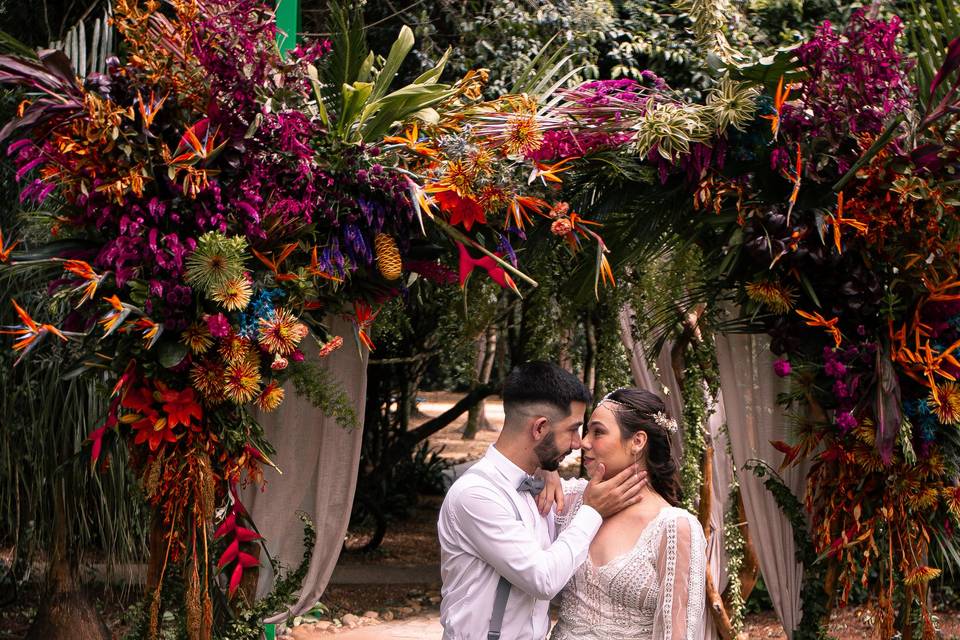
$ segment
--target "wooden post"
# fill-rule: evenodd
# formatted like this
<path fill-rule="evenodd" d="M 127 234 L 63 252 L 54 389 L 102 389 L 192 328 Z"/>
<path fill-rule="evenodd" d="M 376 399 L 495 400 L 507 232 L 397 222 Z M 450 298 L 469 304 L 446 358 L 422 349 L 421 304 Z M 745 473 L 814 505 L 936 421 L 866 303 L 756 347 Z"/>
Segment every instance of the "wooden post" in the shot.
<path fill-rule="evenodd" d="M 277 45 L 282 55 L 297 46 L 297 34 L 300 29 L 300 0 L 278 0 L 276 7 L 276 21 L 278 30 L 277 37 Z"/>

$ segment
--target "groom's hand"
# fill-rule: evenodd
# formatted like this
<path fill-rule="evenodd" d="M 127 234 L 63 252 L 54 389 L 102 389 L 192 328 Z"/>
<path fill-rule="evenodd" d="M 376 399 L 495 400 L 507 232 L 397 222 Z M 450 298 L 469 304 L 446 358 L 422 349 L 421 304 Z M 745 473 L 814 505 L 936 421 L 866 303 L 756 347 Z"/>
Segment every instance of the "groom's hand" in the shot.
<path fill-rule="evenodd" d="M 647 483 L 646 472 L 640 471 L 635 464 L 628 467 L 608 480 L 604 480 L 605 466 L 601 463 L 585 489 L 583 496 L 583 504 L 591 506 L 604 518 L 614 515 L 629 505 L 639 502 L 640 498 L 640 492 Z"/>

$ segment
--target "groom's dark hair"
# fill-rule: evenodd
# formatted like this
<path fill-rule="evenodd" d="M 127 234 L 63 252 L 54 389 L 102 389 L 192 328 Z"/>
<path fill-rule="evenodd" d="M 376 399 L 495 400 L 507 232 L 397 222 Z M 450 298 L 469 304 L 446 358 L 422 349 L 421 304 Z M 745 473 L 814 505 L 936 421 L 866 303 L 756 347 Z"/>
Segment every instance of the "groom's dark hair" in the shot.
<path fill-rule="evenodd" d="M 508 420 L 512 414 L 523 412 L 524 408 L 534 404 L 547 405 L 557 410 L 564 418 L 569 415 L 571 402 L 591 403 L 591 395 L 588 389 L 576 376 L 553 363 L 542 361 L 530 361 L 515 367 L 508 375 L 504 383 L 501 395 L 503 401 L 505 414 Z"/>

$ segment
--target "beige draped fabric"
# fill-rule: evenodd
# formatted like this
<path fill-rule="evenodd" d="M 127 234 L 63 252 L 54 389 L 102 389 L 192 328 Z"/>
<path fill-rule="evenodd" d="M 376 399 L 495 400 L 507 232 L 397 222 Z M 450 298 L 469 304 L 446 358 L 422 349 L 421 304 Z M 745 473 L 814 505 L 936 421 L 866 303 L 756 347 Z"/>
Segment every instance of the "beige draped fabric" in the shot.
<path fill-rule="evenodd" d="M 349 520 L 356 484 L 362 435 L 362 428 L 345 429 L 305 399 L 297 395 L 291 385 L 287 385 L 285 402 L 274 412 L 258 416 L 277 452 L 273 459 L 282 471 L 282 475 L 269 468 L 265 470 L 265 490 L 248 489 L 242 498 L 265 539 L 269 553 L 291 571 L 299 564 L 303 555 L 303 526 L 297 515 L 297 511 L 306 511 L 315 523 L 317 534 L 312 559 L 297 602 L 287 611 L 279 612 L 265 622 L 282 622 L 289 615 L 297 615 L 310 609 L 324 592 L 338 558 Z M 345 338 L 344 346 L 323 360 L 321 365 L 334 373 L 343 390 L 353 402 L 359 424 L 363 423 L 367 354 L 360 355 L 351 336 L 353 328 L 349 322 L 337 318 L 330 323 L 332 332 Z M 275 578 L 268 563 L 263 561 L 257 595 L 263 598 L 272 588 Z M 319 362 L 314 348 L 307 350 L 307 358 Z"/>
<path fill-rule="evenodd" d="M 744 463 L 752 459 L 764 460 L 776 468 L 783 455 L 774 449 L 769 441 L 790 440 L 788 421 L 776 400 L 778 392 L 785 391 L 785 382 L 773 374 L 774 355 L 769 351 L 769 341 L 764 335 L 722 334 L 717 336 L 717 352 L 723 396 L 728 399 L 725 407 L 732 452 L 737 468 L 750 534 L 764 580 L 776 611 L 790 639 L 800 620 L 802 567 L 796 560 L 792 528 L 778 507 L 773 497 L 752 472 L 743 470 Z M 801 466 L 785 470 L 781 475 L 787 486 L 798 496 L 803 496 L 807 467 Z"/>
<path fill-rule="evenodd" d="M 711 535 L 707 538 L 707 564 L 715 588 L 721 593 L 729 581 L 726 569 L 727 561 L 724 543 L 724 515 L 728 507 L 728 490 L 733 470 L 732 461 L 727 452 L 727 438 L 723 431 L 726 417 L 721 393 L 715 404 L 707 426 L 714 448 L 714 458 L 712 484 L 714 492 L 710 516 Z M 633 310 L 627 304 L 620 312 L 621 339 L 630 357 L 631 371 L 636 386 L 656 392 L 664 398 L 672 415 L 679 417 L 683 409 L 681 392 L 671 362 L 671 344 L 667 343 L 656 359 L 657 371 L 651 370 L 642 345 L 632 338 Z M 706 615 L 704 639 L 713 640 L 719 637 L 712 618 Z M 678 434 L 673 443 L 678 456 L 682 456 L 682 435 Z"/>

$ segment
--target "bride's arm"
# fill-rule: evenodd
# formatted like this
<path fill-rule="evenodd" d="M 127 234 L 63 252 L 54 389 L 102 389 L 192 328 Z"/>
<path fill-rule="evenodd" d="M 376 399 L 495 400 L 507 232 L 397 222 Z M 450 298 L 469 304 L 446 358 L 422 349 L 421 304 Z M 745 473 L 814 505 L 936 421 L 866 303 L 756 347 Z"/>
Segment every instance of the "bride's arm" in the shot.
<path fill-rule="evenodd" d="M 667 522 L 664 527 L 657 558 L 658 578 L 661 586 L 654 618 L 654 637 L 670 640 L 699 640 L 702 636 L 705 599 L 705 584 L 706 546 L 702 530 L 694 518 L 681 516 Z"/>

